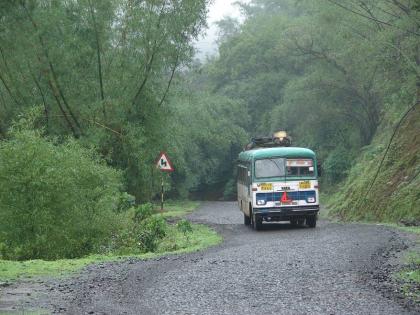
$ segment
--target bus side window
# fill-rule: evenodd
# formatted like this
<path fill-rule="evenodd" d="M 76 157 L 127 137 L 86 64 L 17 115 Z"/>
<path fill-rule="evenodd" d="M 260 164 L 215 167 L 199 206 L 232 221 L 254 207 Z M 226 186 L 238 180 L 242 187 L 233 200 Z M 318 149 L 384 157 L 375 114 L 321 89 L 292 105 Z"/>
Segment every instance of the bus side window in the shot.
<path fill-rule="evenodd" d="M 247 172 L 246 168 L 245 168 L 242 166 L 238 166 L 238 177 L 237 175 L 238 181 L 239 183 L 244 184 L 247 182 Z"/>

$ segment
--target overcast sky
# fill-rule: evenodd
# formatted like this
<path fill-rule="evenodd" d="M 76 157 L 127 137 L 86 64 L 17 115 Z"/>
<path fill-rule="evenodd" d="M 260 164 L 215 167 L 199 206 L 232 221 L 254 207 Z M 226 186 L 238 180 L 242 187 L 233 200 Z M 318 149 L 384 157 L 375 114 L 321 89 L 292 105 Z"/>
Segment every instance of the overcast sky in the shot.
<path fill-rule="evenodd" d="M 215 42 L 217 33 L 217 28 L 214 23 L 222 19 L 226 16 L 232 16 L 230 17 L 240 18 L 241 15 L 239 9 L 232 4 L 239 0 L 214 0 L 213 4 L 210 6 L 207 20 L 209 28 L 206 32 L 195 45 L 198 51 L 198 56 L 201 60 L 207 55 L 211 55 L 215 53 L 217 49 Z M 241 0 L 241 2 L 250 2 L 247 0 Z"/>

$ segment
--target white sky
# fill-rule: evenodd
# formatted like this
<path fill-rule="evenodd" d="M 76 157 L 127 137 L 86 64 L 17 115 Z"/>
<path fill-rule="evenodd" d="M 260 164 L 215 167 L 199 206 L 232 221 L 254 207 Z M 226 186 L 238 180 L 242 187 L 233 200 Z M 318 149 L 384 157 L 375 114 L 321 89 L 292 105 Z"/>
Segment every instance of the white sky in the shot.
<path fill-rule="evenodd" d="M 222 19 L 226 16 L 232 16 L 230 17 L 240 18 L 241 15 L 239 9 L 232 4 L 239 0 L 214 0 L 213 4 L 210 6 L 207 20 L 209 28 L 206 30 L 206 34 L 202 35 L 195 45 L 198 51 L 197 56 L 200 59 L 204 59 L 206 55 L 211 55 L 215 54 L 217 50 L 217 46 L 215 42 L 217 35 L 217 27 L 214 23 Z M 249 0 L 241 0 L 241 2 L 249 2 Z"/>

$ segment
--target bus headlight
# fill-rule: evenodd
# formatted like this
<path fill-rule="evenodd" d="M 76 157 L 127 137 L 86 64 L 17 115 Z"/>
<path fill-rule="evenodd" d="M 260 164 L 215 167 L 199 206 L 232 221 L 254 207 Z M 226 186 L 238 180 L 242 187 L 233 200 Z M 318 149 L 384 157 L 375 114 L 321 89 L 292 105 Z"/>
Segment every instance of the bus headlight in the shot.
<path fill-rule="evenodd" d="M 315 197 L 308 197 L 307 199 L 307 203 L 314 203 L 315 201 Z"/>
<path fill-rule="evenodd" d="M 266 201 L 264 200 L 257 200 L 257 205 L 265 205 L 266 203 Z"/>

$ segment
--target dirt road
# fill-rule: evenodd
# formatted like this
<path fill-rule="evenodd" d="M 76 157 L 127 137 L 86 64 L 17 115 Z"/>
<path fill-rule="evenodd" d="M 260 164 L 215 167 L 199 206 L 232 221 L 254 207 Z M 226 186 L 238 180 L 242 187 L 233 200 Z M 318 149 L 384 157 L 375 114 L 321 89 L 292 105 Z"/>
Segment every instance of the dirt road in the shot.
<path fill-rule="evenodd" d="M 188 218 L 193 221 L 209 224 L 222 233 L 225 240 L 223 244 L 203 252 L 177 256 L 171 256 L 149 261 L 130 260 L 125 262 L 109 263 L 89 267 L 78 276 L 65 280 L 49 282 L 39 285 L 37 298 L 27 302 L 27 306 L 49 309 L 55 312 L 73 314 L 309 314 L 415 314 L 418 310 L 404 308 L 395 295 L 386 275 L 393 267 L 394 259 L 400 251 L 410 245 L 410 240 L 398 232 L 382 226 L 330 223 L 322 220 L 315 229 L 305 228 L 292 228 L 288 225 L 269 225 L 259 233 L 242 224 L 243 219 L 234 202 L 209 202 L 202 205 L 200 209 Z"/>

